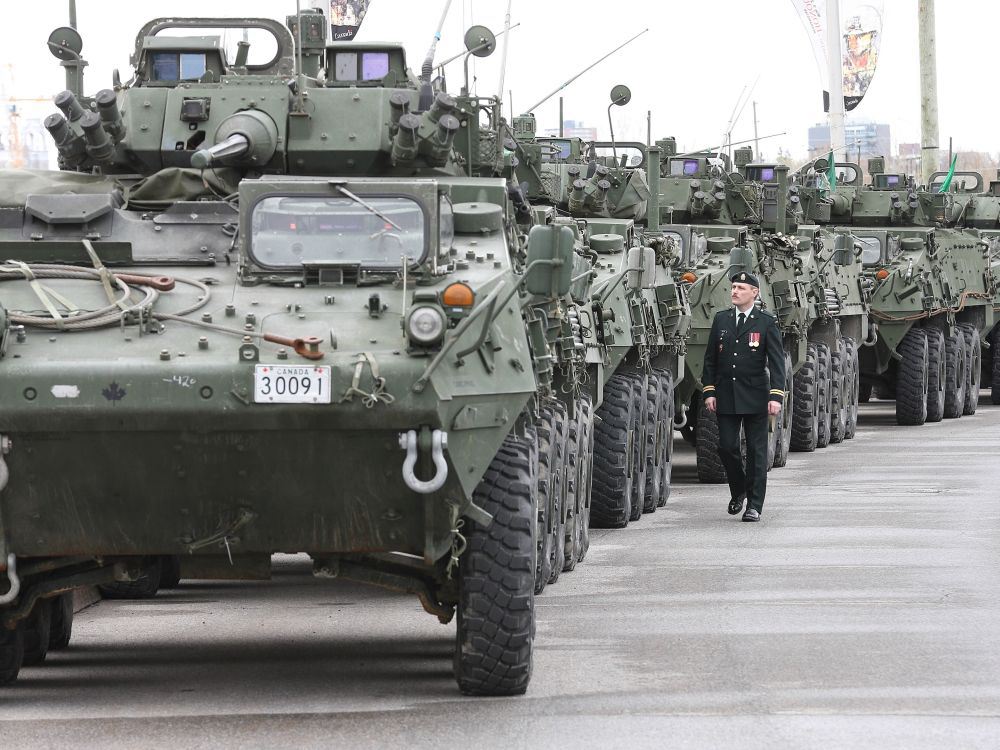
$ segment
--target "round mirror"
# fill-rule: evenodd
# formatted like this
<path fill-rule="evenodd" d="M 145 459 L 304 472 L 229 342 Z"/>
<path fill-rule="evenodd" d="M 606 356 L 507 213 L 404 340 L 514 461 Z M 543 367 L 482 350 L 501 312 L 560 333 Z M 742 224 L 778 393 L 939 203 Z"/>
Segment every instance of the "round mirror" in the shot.
<path fill-rule="evenodd" d="M 495 36 L 487 27 L 480 25 L 474 25 L 466 31 L 464 38 L 464 42 L 467 50 L 477 57 L 487 57 L 495 51 L 496 45 L 496 40 Z"/>
<path fill-rule="evenodd" d="M 626 85 L 620 84 L 613 87 L 610 95 L 612 103 L 619 106 L 623 106 L 629 102 L 631 98 L 631 91 Z"/>
<path fill-rule="evenodd" d="M 57 59 L 68 60 L 78 59 L 82 49 L 82 39 L 79 33 L 71 27 L 61 27 L 54 30 L 49 36 L 47 41 L 49 50 Z"/>

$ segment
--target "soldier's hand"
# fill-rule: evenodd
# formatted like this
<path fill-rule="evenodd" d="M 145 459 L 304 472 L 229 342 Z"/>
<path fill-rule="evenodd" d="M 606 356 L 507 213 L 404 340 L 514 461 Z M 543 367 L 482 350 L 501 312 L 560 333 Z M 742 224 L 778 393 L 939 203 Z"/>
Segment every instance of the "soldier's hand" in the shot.
<path fill-rule="evenodd" d="M 776 416 L 781 412 L 782 406 L 781 402 L 773 401 L 773 400 L 768 402 L 768 414 L 772 416 Z"/>
<path fill-rule="evenodd" d="M 716 412 L 716 397 L 709 397 L 705 399 L 705 407 L 711 412 Z"/>

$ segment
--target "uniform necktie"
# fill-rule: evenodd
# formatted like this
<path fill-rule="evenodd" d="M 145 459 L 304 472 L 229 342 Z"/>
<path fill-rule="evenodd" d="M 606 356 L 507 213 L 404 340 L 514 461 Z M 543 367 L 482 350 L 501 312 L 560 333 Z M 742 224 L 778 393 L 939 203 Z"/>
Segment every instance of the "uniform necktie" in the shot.
<path fill-rule="evenodd" d="M 745 323 L 746 317 L 745 313 L 741 312 L 740 311 L 738 318 L 738 327 L 742 327 Z"/>

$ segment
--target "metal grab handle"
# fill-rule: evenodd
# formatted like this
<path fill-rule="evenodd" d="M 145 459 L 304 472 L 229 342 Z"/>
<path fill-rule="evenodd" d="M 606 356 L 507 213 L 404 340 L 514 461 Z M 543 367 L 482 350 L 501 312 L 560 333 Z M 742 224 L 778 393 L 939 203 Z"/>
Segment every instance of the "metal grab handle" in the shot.
<path fill-rule="evenodd" d="M 432 434 L 432 457 L 436 472 L 432 479 L 425 481 L 416 477 L 414 470 L 418 456 L 417 441 L 417 434 L 415 430 L 410 430 L 399 435 L 399 446 L 406 451 L 406 457 L 403 462 L 402 471 L 404 481 L 409 488 L 415 492 L 422 494 L 428 494 L 438 491 L 444 484 L 448 475 L 448 467 L 442 450 L 447 446 L 447 433 L 440 430 L 434 430 Z"/>
<path fill-rule="evenodd" d="M 5 605 L 14 601 L 19 595 L 21 584 L 16 572 L 16 554 L 10 553 L 7 559 L 7 576 L 10 582 L 10 587 L 8 591 L 0 596 L 0 605 Z"/>

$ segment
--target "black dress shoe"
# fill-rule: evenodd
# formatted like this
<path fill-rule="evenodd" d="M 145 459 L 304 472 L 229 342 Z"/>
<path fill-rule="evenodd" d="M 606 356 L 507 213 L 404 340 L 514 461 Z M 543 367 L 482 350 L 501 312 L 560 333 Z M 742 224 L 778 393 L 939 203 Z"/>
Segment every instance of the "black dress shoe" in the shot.
<path fill-rule="evenodd" d="M 747 522 L 758 522 L 760 519 L 760 514 L 755 510 L 749 507 L 746 511 L 742 517 L 742 521 Z"/>
<path fill-rule="evenodd" d="M 732 498 L 728 507 L 728 513 L 731 515 L 737 515 L 743 508 L 743 504 L 747 497 L 745 493 L 744 493 L 739 496 Z"/>

